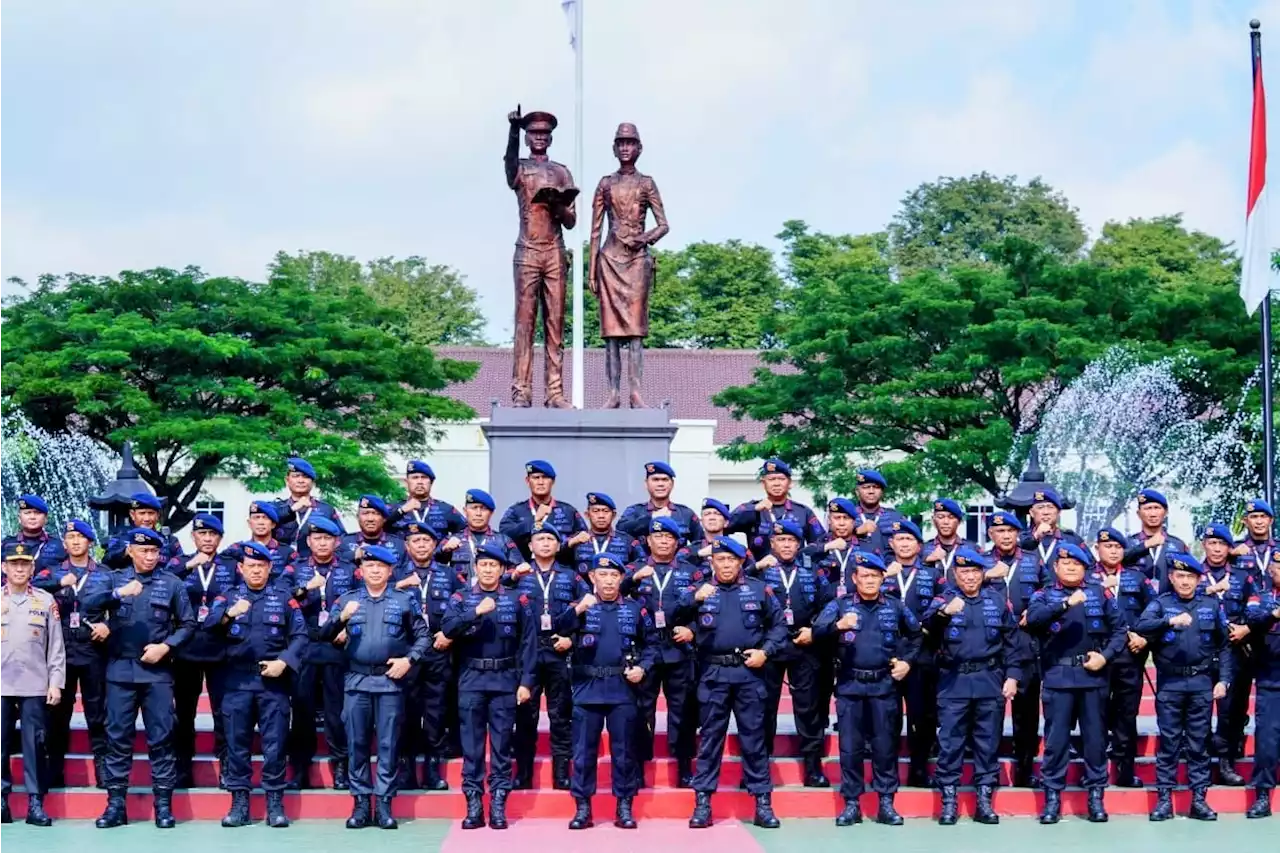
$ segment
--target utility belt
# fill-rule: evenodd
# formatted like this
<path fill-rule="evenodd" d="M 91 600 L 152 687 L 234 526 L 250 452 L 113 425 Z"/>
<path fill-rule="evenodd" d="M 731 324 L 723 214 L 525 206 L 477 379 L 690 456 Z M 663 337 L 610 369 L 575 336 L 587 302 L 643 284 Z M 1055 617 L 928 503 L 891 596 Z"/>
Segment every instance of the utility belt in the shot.
<path fill-rule="evenodd" d="M 1180 677 L 1193 677 L 1209 673 L 1215 668 L 1217 662 L 1200 664 L 1195 666 L 1175 667 L 1166 667 L 1161 669 L 1164 675 Z"/>
<path fill-rule="evenodd" d="M 706 665 L 730 667 L 737 666 L 745 666 L 745 658 L 740 654 L 716 655 L 707 655 L 702 658 L 702 662 Z"/>
<path fill-rule="evenodd" d="M 880 668 L 878 669 L 847 669 L 841 671 L 841 675 L 844 679 L 857 682 L 870 683 L 879 682 L 891 675 L 889 668 Z"/>
<path fill-rule="evenodd" d="M 1051 662 L 1049 666 L 1055 666 L 1070 667 L 1083 666 L 1091 652 L 1067 657 L 1059 658 Z"/>
<path fill-rule="evenodd" d="M 389 667 L 385 664 L 378 664 L 370 665 L 351 662 L 348 666 L 349 671 L 362 675 L 373 676 L 383 676 L 387 674 Z"/>
<path fill-rule="evenodd" d="M 959 662 L 952 659 L 939 659 L 939 669 L 961 673 L 973 673 L 985 671 L 992 669 L 996 661 L 995 657 L 988 657 L 980 660 Z"/>
<path fill-rule="evenodd" d="M 572 672 L 575 677 L 582 678 L 605 678 L 623 675 L 626 668 L 623 666 L 603 666 L 577 665 L 572 668 Z"/>
<path fill-rule="evenodd" d="M 511 670 L 516 668 L 517 660 L 515 656 L 496 658 L 470 658 L 463 661 L 464 666 L 468 669 L 480 671 L 489 671 L 498 672 Z"/>

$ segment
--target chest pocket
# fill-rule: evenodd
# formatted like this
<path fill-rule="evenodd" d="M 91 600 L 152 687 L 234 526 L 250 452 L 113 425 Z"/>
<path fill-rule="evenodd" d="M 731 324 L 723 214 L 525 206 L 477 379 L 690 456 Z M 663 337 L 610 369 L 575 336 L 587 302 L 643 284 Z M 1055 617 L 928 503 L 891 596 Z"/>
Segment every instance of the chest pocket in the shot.
<path fill-rule="evenodd" d="M 170 617 L 171 604 L 168 587 L 163 585 L 151 589 L 148 600 L 148 604 L 152 611 L 152 617 L 161 622 L 167 622 Z"/>
<path fill-rule="evenodd" d="M 743 625 L 748 628 L 755 628 L 761 626 L 761 604 L 757 601 L 742 601 L 741 605 Z"/>
<path fill-rule="evenodd" d="M 398 638 L 403 635 L 403 611 L 398 608 L 388 608 L 384 613 L 382 619 L 384 629 L 389 637 Z"/>
<path fill-rule="evenodd" d="M 698 622 L 701 627 L 708 628 L 716 626 L 718 622 L 718 617 L 720 610 L 719 595 L 712 595 L 699 605 L 699 613 Z"/>
<path fill-rule="evenodd" d="M 1086 631 L 1091 634 L 1107 634 L 1105 614 L 1106 616 L 1106 600 L 1100 595 L 1089 591 L 1085 606 Z"/>
<path fill-rule="evenodd" d="M 983 623 L 985 630 L 985 634 L 988 640 L 993 640 L 999 637 L 1001 624 L 1001 615 L 999 610 L 990 602 L 984 602 L 983 615 Z"/>
<path fill-rule="evenodd" d="M 364 634 L 367 621 L 367 614 L 363 607 L 357 611 L 348 619 L 346 630 L 349 637 L 358 637 Z"/>
<path fill-rule="evenodd" d="M 278 638 L 284 634 L 286 615 L 286 606 L 280 601 L 272 598 L 265 601 L 262 610 L 262 622 L 265 627 L 268 638 Z"/>
<path fill-rule="evenodd" d="M 516 631 L 516 624 L 518 619 L 518 615 L 514 604 L 508 599 L 505 598 L 499 601 L 496 611 L 497 621 L 499 628 L 499 633 L 503 636 L 514 636 Z"/>
<path fill-rule="evenodd" d="M 878 617 L 878 621 L 883 646 L 888 652 L 896 649 L 899 635 L 898 630 L 898 616 L 896 611 L 891 608 L 882 607 Z"/>

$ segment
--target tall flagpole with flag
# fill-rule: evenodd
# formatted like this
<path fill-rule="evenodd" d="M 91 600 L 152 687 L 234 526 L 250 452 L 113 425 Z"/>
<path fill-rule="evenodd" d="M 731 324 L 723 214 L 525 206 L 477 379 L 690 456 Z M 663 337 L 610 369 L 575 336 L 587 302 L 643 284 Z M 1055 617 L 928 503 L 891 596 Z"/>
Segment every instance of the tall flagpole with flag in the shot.
<path fill-rule="evenodd" d="M 578 229 L 590 226 L 577 225 L 573 231 L 572 273 L 573 291 L 572 315 L 573 327 L 572 354 L 572 368 L 573 374 L 571 396 L 573 408 L 584 409 L 585 389 L 584 364 L 584 326 L 583 263 L 582 253 L 585 241 L 576 236 L 584 232 Z M 560 4 L 566 16 L 570 31 L 570 43 L 575 55 L 575 144 L 572 170 L 579 187 L 586 178 L 584 173 L 583 94 L 583 0 L 560 0 Z M 590 211 L 580 211 L 579 222 L 590 222 Z"/>
<path fill-rule="evenodd" d="M 1250 22 L 1250 31 L 1253 93 L 1245 233 L 1240 293 L 1250 315 L 1261 306 L 1261 333 L 1263 425 L 1263 461 L 1265 496 L 1270 503 L 1275 501 L 1275 453 L 1274 430 L 1271 304 L 1272 274 L 1266 224 L 1266 163 L 1267 157 L 1265 96 L 1262 68 L 1260 22 L 1255 19 Z"/>

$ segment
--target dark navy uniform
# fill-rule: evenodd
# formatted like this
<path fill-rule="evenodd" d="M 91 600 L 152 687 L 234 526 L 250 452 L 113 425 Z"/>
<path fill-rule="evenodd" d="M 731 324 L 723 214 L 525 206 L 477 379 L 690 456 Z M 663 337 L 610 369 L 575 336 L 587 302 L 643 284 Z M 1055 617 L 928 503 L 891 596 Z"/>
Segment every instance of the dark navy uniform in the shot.
<path fill-rule="evenodd" d="M 1234 671 L 1227 696 L 1217 701 L 1217 729 L 1211 740 L 1211 754 L 1219 759 L 1224 771 L 1234 773 L 1233 766 L 1243 755 L 1244 730 L 1248 720 L 1248 705 L 1253 679 L 1253 639 L 1247 636 L 1240 642 L 1231 644 L 1228 653 L 1233 656 Z M 1226 581 L 1227 589 L 1213 594 L 1221 601 L 1228 622 L 1234 625 L 1246 625 L 1246 609 L 1249 601 L 1257 598 L 1259 571 L 1255 558 L 1251 554 L 1238 557 L 1224 565 L 1213 566 L 1206 560 L 1203 565 L 1206 571 L 1202 584 L 1204 588 Z"/>
<path fill-rule="evenodd" d="M 309 521 L 324 519 L 336 526 L 340 538 L 347 534 L 340 515 L 332 505 L 313 497 L 308 497 L 308 506 L 300 511 L 294 511 L 291 498 L 280 499 L 273 502 L 280 520 L 274 532 L 276 539 L 291 547 L 296 551 L 299 560 L 304 560 L 310 556 L 310 548 L 306 538 L 306 529 Z"/>
<path fill-rule="evenodd" d="M 529 543 L 536 526 L 535 513 L 539 504 L 532 498 L 511 505 L 506 511 L 499 522 L 499 532 L 513 541 L 520 551 L 526 563 L 530 558 Z M 552 498 L 550 502 L 550 512 L 543 518 L 541 523 L 553 527 L 565 538 L 569 538 L 578 533 L 588 530 L 587 524 L 579 511 L 572 504 Z"/>
<path fill-rule="evenodd" d="M 1256 743 L 1251 784 L 1255 789 L 1256 800 L 1249 812 L 1249 817 L 1264 817 L 1269 815 L 1272 792 L 1277 783 L 1277 773 L 1280 769 L 1280 614 L 1280 587 L 1273 581 L 1248 608 L 1248 624 L 1256 636 L 1254 668 L 1256 687 L 1256 718 L 1255 735 Z"/>
<path fill-rule="evenodd" d="M 445 536 L 460 535 L 467 527 L 466 519 L 459 510 L 450 503 L 430 497 L 423 506 L 409 510 L 403 509 L 407 501 L 398 501 L 392 504 L 387 519 L 387 527 L 395 533 L 403 536 L 408 524 L 415 522 L 427 524 Z"/>
<path fill-rule="evenodd" d="M 112 532 L 108 539 L 102 563 L 107 568 L 113 571 L 118 571 L 130 569 L 132 565 L 126 549 L 129 544 L 129 532 L 135 528 L 130 524 L 126 523 Z M 154 531 L 162 540 L 159 559 L 155 571 L 176 571 L 177 561 L 182 555 L 182 546 L 175 536 L 165 531 Z"/>
<path fill-rule="evenodd" d="M 384 529 L 375 538 L 369 538 L 361 531 L 350 533 L 342 537 L 338 553 L 347 561 L 353 564 L 358 563 L 357 555 L 360 549 L 372 546 L 389 548 L 393 553 L 397 562 L 392 567 L 394 573 L 401 573 L 407 560 L 403 539 L 399 535 L 391 533 Z"/>
<path fill-rule="evenodd" d="M 869 522 L 875 525 L 875 530 L 859 538 L 859 549 L 892 560 L 892 552 L 887 543 L 893 534 L 892 523 L 906 520 L 906 516 L 893 507 L 882 505 L 870 507 L 858 502 L 855 508 L 855 529 L 862 527 Z"/>
<path fill-rule="evenodd" d="M 797 524 L 804 534 L 801 545 L 816 543 L 825 537 L 826 532 L 820 520 L 810 507 L 786 497 L 781 503 L 772 504 L 770 508 L 762 512 L 756 509 L 755 502 L 744 503 L 735 508 L 726 530 L 726 534 L 740 532 L 746 534 L 750 555 L 758 561 L 772 552 L 771 541 L 775 524 L 787 519 Z"/>
<path fill-rule="evenodd" d="M 50 535 L 47 531 L 42 531 L 38 536 L 28 536 L 25 532 L 21 532 L 3 537 L 0 541 L 1 545 L 21 544 L 32 552 L 37 555 L 35 563 L 34 572 L 38 574 L 46 570 L 51 571 L 60 565 L 67 559 L 67 555 L 60 540 Z"/>
<path fill-rule="evenodd" d="M 1156 583 L 1158 593 L 1163 594 L 1171 591 L 1168 576 L 1170 568 L 1169 558 L 1176 553 L 1190 553 L 1185 541 L 1164 531 L 1165 543 L 1150 549 L 1146 544 L 1147 535 L 1143 530 L 1129 536 L 1129 546 L 1125 552 L 1123 563 L 1126 567 L 1135 568 Z"/>
<path fill-rule="evenodd" d="M 454 570 L 461 575 L 469 582 L 473 580 L 476 555 L 481 548 L 491 543 L 502 549 L 509 565 L 517 565 L 524 561 L 524 556 L 511 538 L 490 528 L 480 532 L 468 528 L 459 535 L 460 546 L 439 559 L 449 559 Z"/>
<path fill-rule="evenodd" d="M 650 500 L 645 502 L 633 504 L 624 509 L 616 525 L 618 530 L 640 541 L 647 535 L 654 513 L 660 508 Z M 682 527 L 681 540 L 688 542 L 702 541 L 704 535 L 698 512 L 688 506 L 671 501 L 665 507 L 669 512 L 668 516 L 676 521 Z"/>
<path fill-rule="evenodd" d="M 646 550 L 638 539 L 629 534 L 617 530 L 602 534 L 594 531 L 588 531 L 591 538 L 586 542 L 565 549 L 560 558 L 562 562 L 573 566 L 584 578 L 590 570 L 595 557 L 600 554 L 608 554 L 623 566 L 645 559 Z"/>
<path fill-rule="evenodd" d="M 284 590 L 292 589 L 294 584 L 292 576 L 294 564 L 299 561 L 298 552 L 289 544 L 273 536 L 266 541 L 256 543 L 267 549 L 271 556 L 271 564 L 268 582 L 281 585 Z M 233 543 L 218 554 L 218 560 L 235 571 L 243 557 L 243 543 Z M 179 557 L 179 565 L 185 565 L 185 559 Z"/>

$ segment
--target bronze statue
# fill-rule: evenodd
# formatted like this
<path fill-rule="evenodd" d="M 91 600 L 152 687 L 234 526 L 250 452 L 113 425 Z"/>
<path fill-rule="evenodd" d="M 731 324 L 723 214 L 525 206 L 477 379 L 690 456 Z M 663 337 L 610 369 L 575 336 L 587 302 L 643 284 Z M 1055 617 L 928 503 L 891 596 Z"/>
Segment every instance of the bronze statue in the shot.
<path fill-rule="evenodd" d="M 522 116 L 519 106 L 508 116 L 510 131 L 504 160 L 507 183 L 517 197 L 520 228 L 514 251 L 515 317 L 512 398 L 515 407 L 531 407 L 534 327 L 540 304 L 544 335 L 546 408 L 572 408 L 563 391 L 563 343 L 566 278 L 569 269 L 562 228 L 573 228 L 576 222 L 575 197 L 579 194 L 569 169 L 546 156 L 558 120 L 549 112 L 533 112 Z M 519 159 L 519 135 L 523 127 L 531 157 Z"/>
<path fill-rule="evenodd" d="M 642 393 L 643 367 L 643 341 L 648 333 L 648 302 L 654 275 L 654 262 L 648 248 L 668 233 L 669 229 L 660 193 L 652 178 L 637 171 L 635 165 L 643 149 L 636 127 L 630 123 L 621 123 L 617 129 L 612 150 L 620 165 L 616 172 L 601 179 L 593 197 L 589 262 L 588 285 L 600 304 L 600 325 L 606 348 L 606 375 L 610 390 L 603 408 L 620 408 L 621 354 L 624 343 L 628 349 L 628 382 L 631 408 L 645 408 Z M 602 247 L 599 240 L 606 212 L 609 220 L 609 230 Z M 654 214 L 655 228 L 645 231 L 648 211 Z"/>

